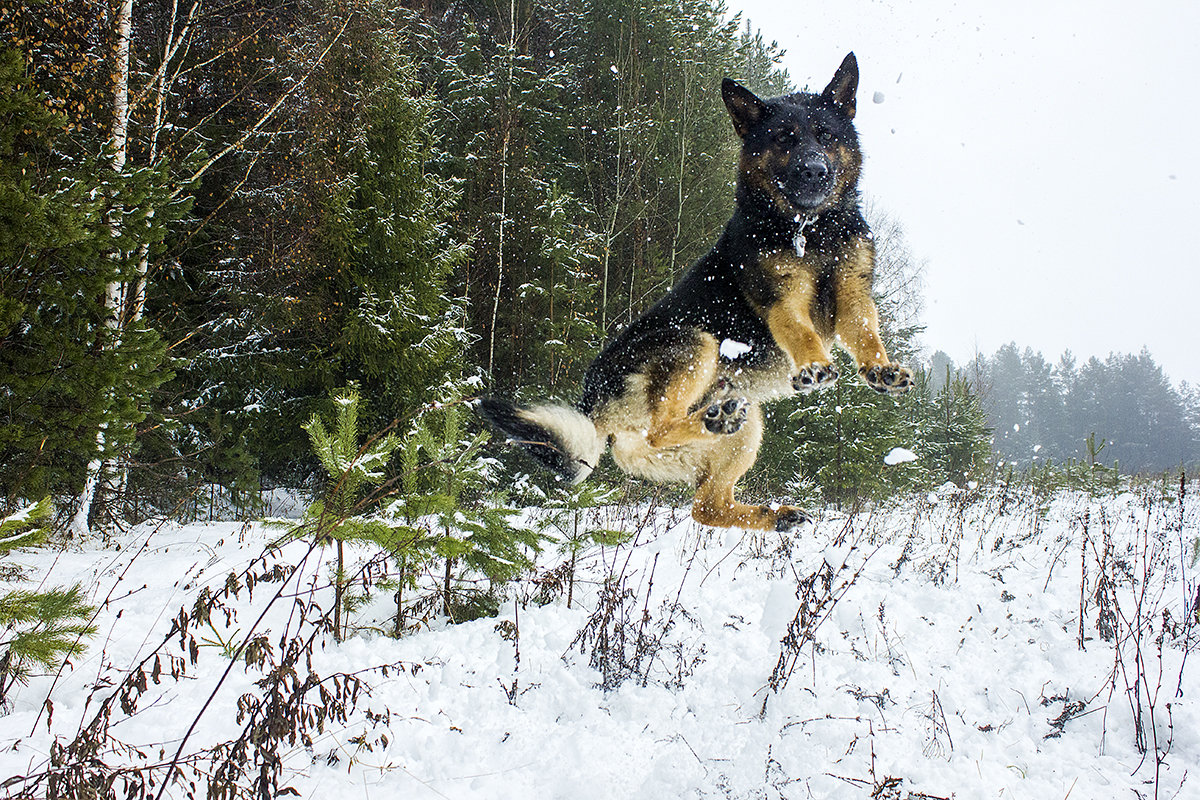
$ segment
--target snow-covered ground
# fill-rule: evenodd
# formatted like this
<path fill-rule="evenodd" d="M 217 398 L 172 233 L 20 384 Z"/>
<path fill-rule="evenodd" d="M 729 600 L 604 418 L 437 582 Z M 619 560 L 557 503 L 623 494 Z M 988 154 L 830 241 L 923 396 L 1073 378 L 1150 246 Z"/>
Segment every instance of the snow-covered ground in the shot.
<path fill-rule="evenodd" d="M 832 512 L 788 537 L 699 527 L 677 509 L 611 508 L 594 511 L 596 524 L 635 532 L 633 542 L 580 556 L 572 608 L 547 585 L 519 583 L 497 617 L 453 625 L 438 623 L 398 640 L 363 629 L 340 644 L 318 633 L 311 662 L 298 661 L 297 675 L 356 673 L 369 689 L 345 723 L 334 718 L 277 748 L 283 781 L 305 797 L 424 798 L 1053 798 L 1200 797 L 1200 667 L 1184 655 L 1200 633 L 1194 541 L 1200 532 L 1200 504 L 1192 490 L 1184 506 L 1154 489 L 1098 499 L 1064 492 L 1049 502 L 946 488 L 927 497 L 851 516 Z M 47 586 L 83 581 L 102 610 L 91 649 L 57 676 L 41 676 L 18 688 L 0 727 L 0 794 L 47 786 L 24 781 L 47 769 L 53 741 L 65 748 L 110 695 L 128 694 L 132 703 L 110 705 L 108 741 L 97 757 L 111 771 L 123 765 L 159 769 L 179 751 L 185 757 L 240 735 L 238 701 L 264 673 L 229 659 L 226 648 L 264 631 L 280 659 L 279 640 L 314 634 L 297 621 L 309 599 L 329 607 L 328 566 L 301 541 L 286 545 L 271 562 L 300 567 L 287 581 L 266 580 L 227 598 L 232 614 L 198 620 L 193 609 L 203 586 L 218 594 L 230 576 L 252 565 L 279 530 L 256 524 L 143 525 L 123 537 L 120 547 L 22 554 Z M 142 687 L 122 689 L 124 676 L 161 644 L 183 609 L 188 637 L 176 635 L 144 665 Z M 385 626 L 392 599 L 383 592 L 353 616 L 354 624 Z M 310 699 L 327 710 L 337 705 L 336 682 L 327 697 L 312 689 Z M 562 561 L 548 551 L 539 559 L 544 574 Z M 166 796 L 187 796 L 188 784 L 175 783 Z"/>

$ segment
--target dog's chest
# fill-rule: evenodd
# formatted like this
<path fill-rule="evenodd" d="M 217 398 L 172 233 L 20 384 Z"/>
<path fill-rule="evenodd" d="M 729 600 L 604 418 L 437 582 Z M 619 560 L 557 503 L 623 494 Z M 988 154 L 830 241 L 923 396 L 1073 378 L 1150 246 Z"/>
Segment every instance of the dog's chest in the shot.
<path fill-rule="evenodd" d="M 836 313 L 836 263 L 818 253 L 801 253 L 792 249 L 762 253 L 757 262 L 758 286 L 747 292 L 751 301 L 761 313 L 780 303 L 806 308 L 813 324 L 823 336 L 832 330 Z"/>

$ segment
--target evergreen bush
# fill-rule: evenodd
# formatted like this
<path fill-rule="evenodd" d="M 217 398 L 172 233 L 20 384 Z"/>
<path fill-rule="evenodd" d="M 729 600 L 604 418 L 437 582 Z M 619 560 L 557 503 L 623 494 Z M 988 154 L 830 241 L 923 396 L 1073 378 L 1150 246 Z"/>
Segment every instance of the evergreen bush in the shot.
<path fill-rule="evenodd" d="M 53 669 L 86 649 L 86 640 L 97 631 L 90 621 L 95 608 L 85 604 L 81 585 L 38 590 L 13 589 L 0 594 L 0 709 L 6 705 L 11 690 L 15 684 L 27 682 L 36 668 Z M 0 519 L 0 560 L 6 559 L 18 548 L 34 547 L 45 542 L 52 513 L 49 497 Z M 21 572 L 5 565 L 4 579 L 20 580 Z"/>

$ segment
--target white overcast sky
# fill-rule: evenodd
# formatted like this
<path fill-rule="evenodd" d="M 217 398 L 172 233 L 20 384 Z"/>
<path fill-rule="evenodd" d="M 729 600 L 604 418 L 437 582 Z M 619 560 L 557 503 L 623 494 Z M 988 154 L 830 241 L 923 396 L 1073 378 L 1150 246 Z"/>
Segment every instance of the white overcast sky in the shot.
<path fill-rule="evenodd" d="M 861 72 L 857 121 L 866 157 L 862 189 L 902 224 L 915 257 L 927 262 L 924 348 L 947 351 L 959 363 L 1011 341 L 1040 350 L 1052 363 L 1067 348 L 1079 359 L 1148 348 L 1174 382 L 1200 383 L 1200 258 L 1195 250 L 1200 211 L 1200 3 L 1196 0 L 951 2 L 947 0 L 729 0 L 730 6 L 787 50 L 784 63 L 797 86 L 822 89 L 847 51 L 855 51 Z"/>

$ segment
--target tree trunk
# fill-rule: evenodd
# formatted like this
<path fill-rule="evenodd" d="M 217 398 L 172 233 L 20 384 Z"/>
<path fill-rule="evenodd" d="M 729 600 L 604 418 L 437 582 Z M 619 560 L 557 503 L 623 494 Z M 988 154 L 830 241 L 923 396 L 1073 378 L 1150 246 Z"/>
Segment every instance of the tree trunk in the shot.
<path fill-rule="evenodd" d="M 505 109 L 505 118 L 501 157 L 501 204 L 498 237 L 498 258 L 497 277 L 491 319 L 488 361 L 488 376 L 494 383 L 494 353 L 499 303 L 504 275 L 504 245 L 507 210 L 507 187 L 509 148 L 512 125 L 512 94 L 514 75 L 514 64 L 516 49 L 516 31 L 515 0 L 510 0 L 510 34 Z"/>
<path fill-rule="evenodd" d="M 133 0 L 120 0 L 115 21 L 116 43 L 113 68 L 114 90 L 112 112 L 112 128 L 109 140 L 113 171 L 119 174 L 124 171 L 127 158 L 128 123 L 129 119 L 129 57 L 131 34 Z M 90 531 L 89 520 L 97 490 L 105 470 L 105 452 L 107 441 L 107 422 L 102 420 L 98 426 L 95 442 L 95 454 L 87 466 L 85 483 L 69 528 L 71 535 L 78 538 L 86 536 Z M 115 274 L 105 289 L 105 329 L 101 333 L 103 349 L 112 348 L 119 338 L 123 315 L 122 286 Z M 114 209 L 109 220 L 110 232 L 114 239 L 119 235 L 119 209 Z M 106 398 L 104 414 L 111 404 L 111 398 Z"/>
<path fill-rule="evenodd" d="M 401 556 L 398 562 L 398 584 L 395 597 L 396 605 L 396 615 L 394 621 L 394 637 L 399 638 L 402 634 L 404 629 L 403 608 L 403 595 L 404 583 L 406 576 L 406 558 Z"/>
<path fill-rule="evenodd" d="M 159 151 L 159 139 L 166 123 L 167 98 L 178 74 L 178 69 L 172 75 L 171 66 L 180 50 L 188 40 L 201 5 L 201 0 L 194 0 L 177 34 L 176 31 L 177 18 L 176 13 L 177 6 L 173 4 L 168 29 L 171 33 L 164 44 L 161 63 L 151 80 L 154 96 L 154 120 L 149 132 L 148 163 L 152 166 L 158 163 Z M 134 322 L 140 321 L 143 316 L 146 297 L 149 254 L 149 244 L 144 244 L 139 248 L 137 272 L 133 283 L 127 292 L 127 299 L 129 319 Z M 149 209 L 149 216 L 153 217 L 153 209 Z"/>
<path fill-rule="evenodd" d="M 575 577 L 577 554 L 577 550 L 572 550 L 569 569 L 568 586 L 566 605 L 566 609 L 571 609 L 573 600 L 573 592 Z"/>
<path fill-rule="evenodd" d="M 683 78 L 679 144 L 679 167 L 677 177 L 676 215 L 671 246 L 670 267 L 669 278 L 673 284 L 676 277 L 677 264 L 682 238 L 682 214 L 684 203 L 684 188 L 685 168 L 688 152 L 686 135 L 689 129 L 688 104 L 690 93 L 691 62 L 685 61 L 681 66 Z"/>
<path fill-rule="evenodd" d="M 448 556 L 445 562 L 444 580 L 443 589 L 443 609 L 445 614 L 450 621 L 453 621 L 451 602 L 453 558 Z"/>

